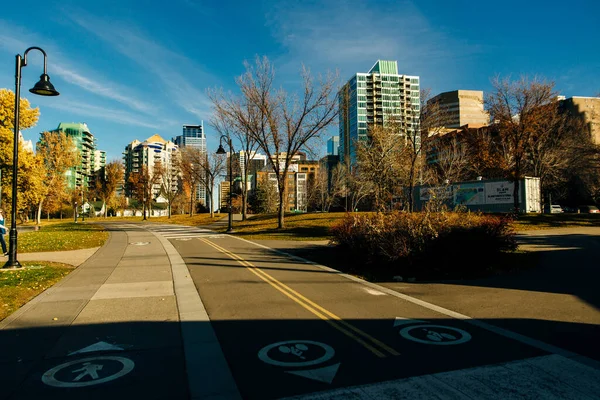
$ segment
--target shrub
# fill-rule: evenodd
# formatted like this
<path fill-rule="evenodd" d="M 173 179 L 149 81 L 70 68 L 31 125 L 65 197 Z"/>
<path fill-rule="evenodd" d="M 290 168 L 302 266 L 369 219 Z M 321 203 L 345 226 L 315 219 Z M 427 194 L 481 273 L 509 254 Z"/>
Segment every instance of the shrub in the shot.
<path fill-rule="evenodd" d="M 409 213 L 395 211 L 391 213 L 359 214 L 350 214 L 331 229 L 332 244 L 337 244 L 344 253 L 352 258 L 354 266 L 372 273 L 389 277 L 397 274 L 422 278 L 463 277 L 476 275 L 485 271 L 486 261 L 505 251 L 513 251 L 517 248 L 510 217 L 471 213 L 449 212 L 431 213 L 427 212 Z"/>

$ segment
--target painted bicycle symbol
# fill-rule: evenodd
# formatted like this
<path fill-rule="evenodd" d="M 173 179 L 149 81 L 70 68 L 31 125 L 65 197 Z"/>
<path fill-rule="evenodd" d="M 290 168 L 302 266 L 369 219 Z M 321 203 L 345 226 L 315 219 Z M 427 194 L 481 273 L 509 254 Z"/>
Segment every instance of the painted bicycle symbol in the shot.
<path fill-rule="evenodd" d="M 400 335 L 406 339 L 414 341 L 419 343 L 439 345 L 453 345 L 467 342 L 471 339 L 471 335 L 464 330 L 448 326 L 438 325 L 427 325 L 416 325 L 405 327 L 400 331 Z"/>

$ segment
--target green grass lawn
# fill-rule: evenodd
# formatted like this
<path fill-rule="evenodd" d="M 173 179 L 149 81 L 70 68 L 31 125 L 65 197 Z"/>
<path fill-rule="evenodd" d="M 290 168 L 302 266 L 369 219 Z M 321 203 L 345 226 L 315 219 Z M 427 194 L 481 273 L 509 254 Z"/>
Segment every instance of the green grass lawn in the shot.
<path fill-rule="evenodd" d="M 0 269 L 0 320 L 2 320 L 26 303 L 57 282 L 72 271 L 75 267 L 65 264 L 52 262 L 34 261 L 26 261 L 20 263 L 26 269 L 11 270 L 13 269 Z"/>
<path fill-rule="evenodd" d="M 47 222 L 42 224 L 40 229 L 36 231 L 26 231 L 18 233 L 18 252 L 21 253 L 51 251 L 58 251 L 73 250 L 97 247 L 102 246 L 108 238 L 108 232 L 100 225 L 87 223 L 79 223 L 58 221 L 56 222 Z M 4 239 L 8 240 L 8 234 Z"/>

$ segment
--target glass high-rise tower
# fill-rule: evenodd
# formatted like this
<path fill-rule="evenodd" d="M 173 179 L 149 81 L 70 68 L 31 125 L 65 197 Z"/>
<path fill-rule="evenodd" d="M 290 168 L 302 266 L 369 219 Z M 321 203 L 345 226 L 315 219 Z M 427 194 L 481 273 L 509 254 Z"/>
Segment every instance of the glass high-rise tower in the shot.
<path fill-rule="evenodd" d="M 351 166 L 356 162 L 355 143 L 360 140 L 366 140 L 368 136 L 368 127 L 375 125 L 385 126 L 389 122 L 393 121 L 399 128 L 398 137 L 414 137 L 420 143 L 419 115 L 420 111 L 420 92 L 419 77 L 399 74 L 397 65 L 397 61 L 378 60 L 368 73 L 356 73 L 342 88 L 338 94 L 338 100 L 340 109 L 339 118 L 339 154 L 341 162 L 348 162 Z"/>
<path fill-rule="evenodd" d="M 184 124 L 183 127 L 182 134 L 172 139 L 172 140 L 180 149 L 184 147 L 193 147 L 200 150 L 199 151 L 206 156 L 207 152 L 206 137 L 204 131 L 202 120 L 200 125 L 196 125 Z M 207 206 L 207 195 L 205 187 L 202 185 L 198 185 L 196 191 L 196 199 L 203 202 Z"/>

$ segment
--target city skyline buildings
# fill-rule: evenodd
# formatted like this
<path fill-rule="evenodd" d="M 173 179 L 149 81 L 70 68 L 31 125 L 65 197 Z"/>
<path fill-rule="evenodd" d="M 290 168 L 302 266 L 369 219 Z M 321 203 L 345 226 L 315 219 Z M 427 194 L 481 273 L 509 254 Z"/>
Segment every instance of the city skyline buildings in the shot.
<path fill-rule="evenodd" d="M 365 2 L 349 5 L 341 1 L 294 2 L 276 1 L 256 7 L 250 3 L 238 2 L 224 13 L 222 4 L 206 3 L 200 7 L 192 1 L 176 1 L 167 9 L 156 3 L 103 3 L 45 2 L 30 0 L 26 8 L 18 3 L 7 3 L 0 18 L 0 86 L 14 90 L 14 56 L 31 46 L 39 46 L 47 52 L 48 74 L 61 96 L 50 99 L 23 92 L 23 96 L 41 111 L 36 128 L 23 130 L 25 140 L 37 141 L 37 132 L 54 129 L 60 121 L 85 121 L 93 130 L 109 160 L 119 158 L 124 145 L 136 138 L 146 138 L 157 132 L 167 139 L 181 132 L 181 122 L 211 120 L 212 108 L 206 90 L 212 87 L 239 93 L 234 79 L 245 72 L 244 61 L 252 62 L 256 55 L 268 55 L 276 71 L 275 84 L 290 93 L 299 93 L 300 73 L 303 64 L 315 74 L 338 71 L 342 79 L 367 68 L 377 59 L 398 60 L 400 72 L 421 76 L 421 88 L 430 88 L 433 94 L 461 88 L 491 92 L 490 79 L 498 75 L 518 80 L 522 76 L 536 76 L 556 82 L 556 92 L 566 96 L 594 97 L 600 93 L 600 54 L 590 50 L 599 42 L 600 34 L 596 28 L 600 2 L 583 2 L 561 7 L 508 0 L 501 9 L 486 3 L 476 7 L 459 7 L 449 2 Z M 23 88 L 31 87 L 37 79 L 42 65 L 42 55 L 32 53 L 23 72 Z M 207 148 L 218 148 L 218 134 L 210 124 L 206 124 Z M 221 34 L 215 38 L 212 29 L 195 29 L 197 20 L 208 21 L 211 27 L 219 27 Z M 560 35 L 539 35 L 550 25 L 559 26 Z M 385 35 L 372 28 L 374 24 L 385 28 Z M 337 134 L 337 127 L 332 127 L 324 137 Z M 156 20 L 165 21 L 157 27 Z M 181 29 L 166 29 L 176 25 Z"/>

